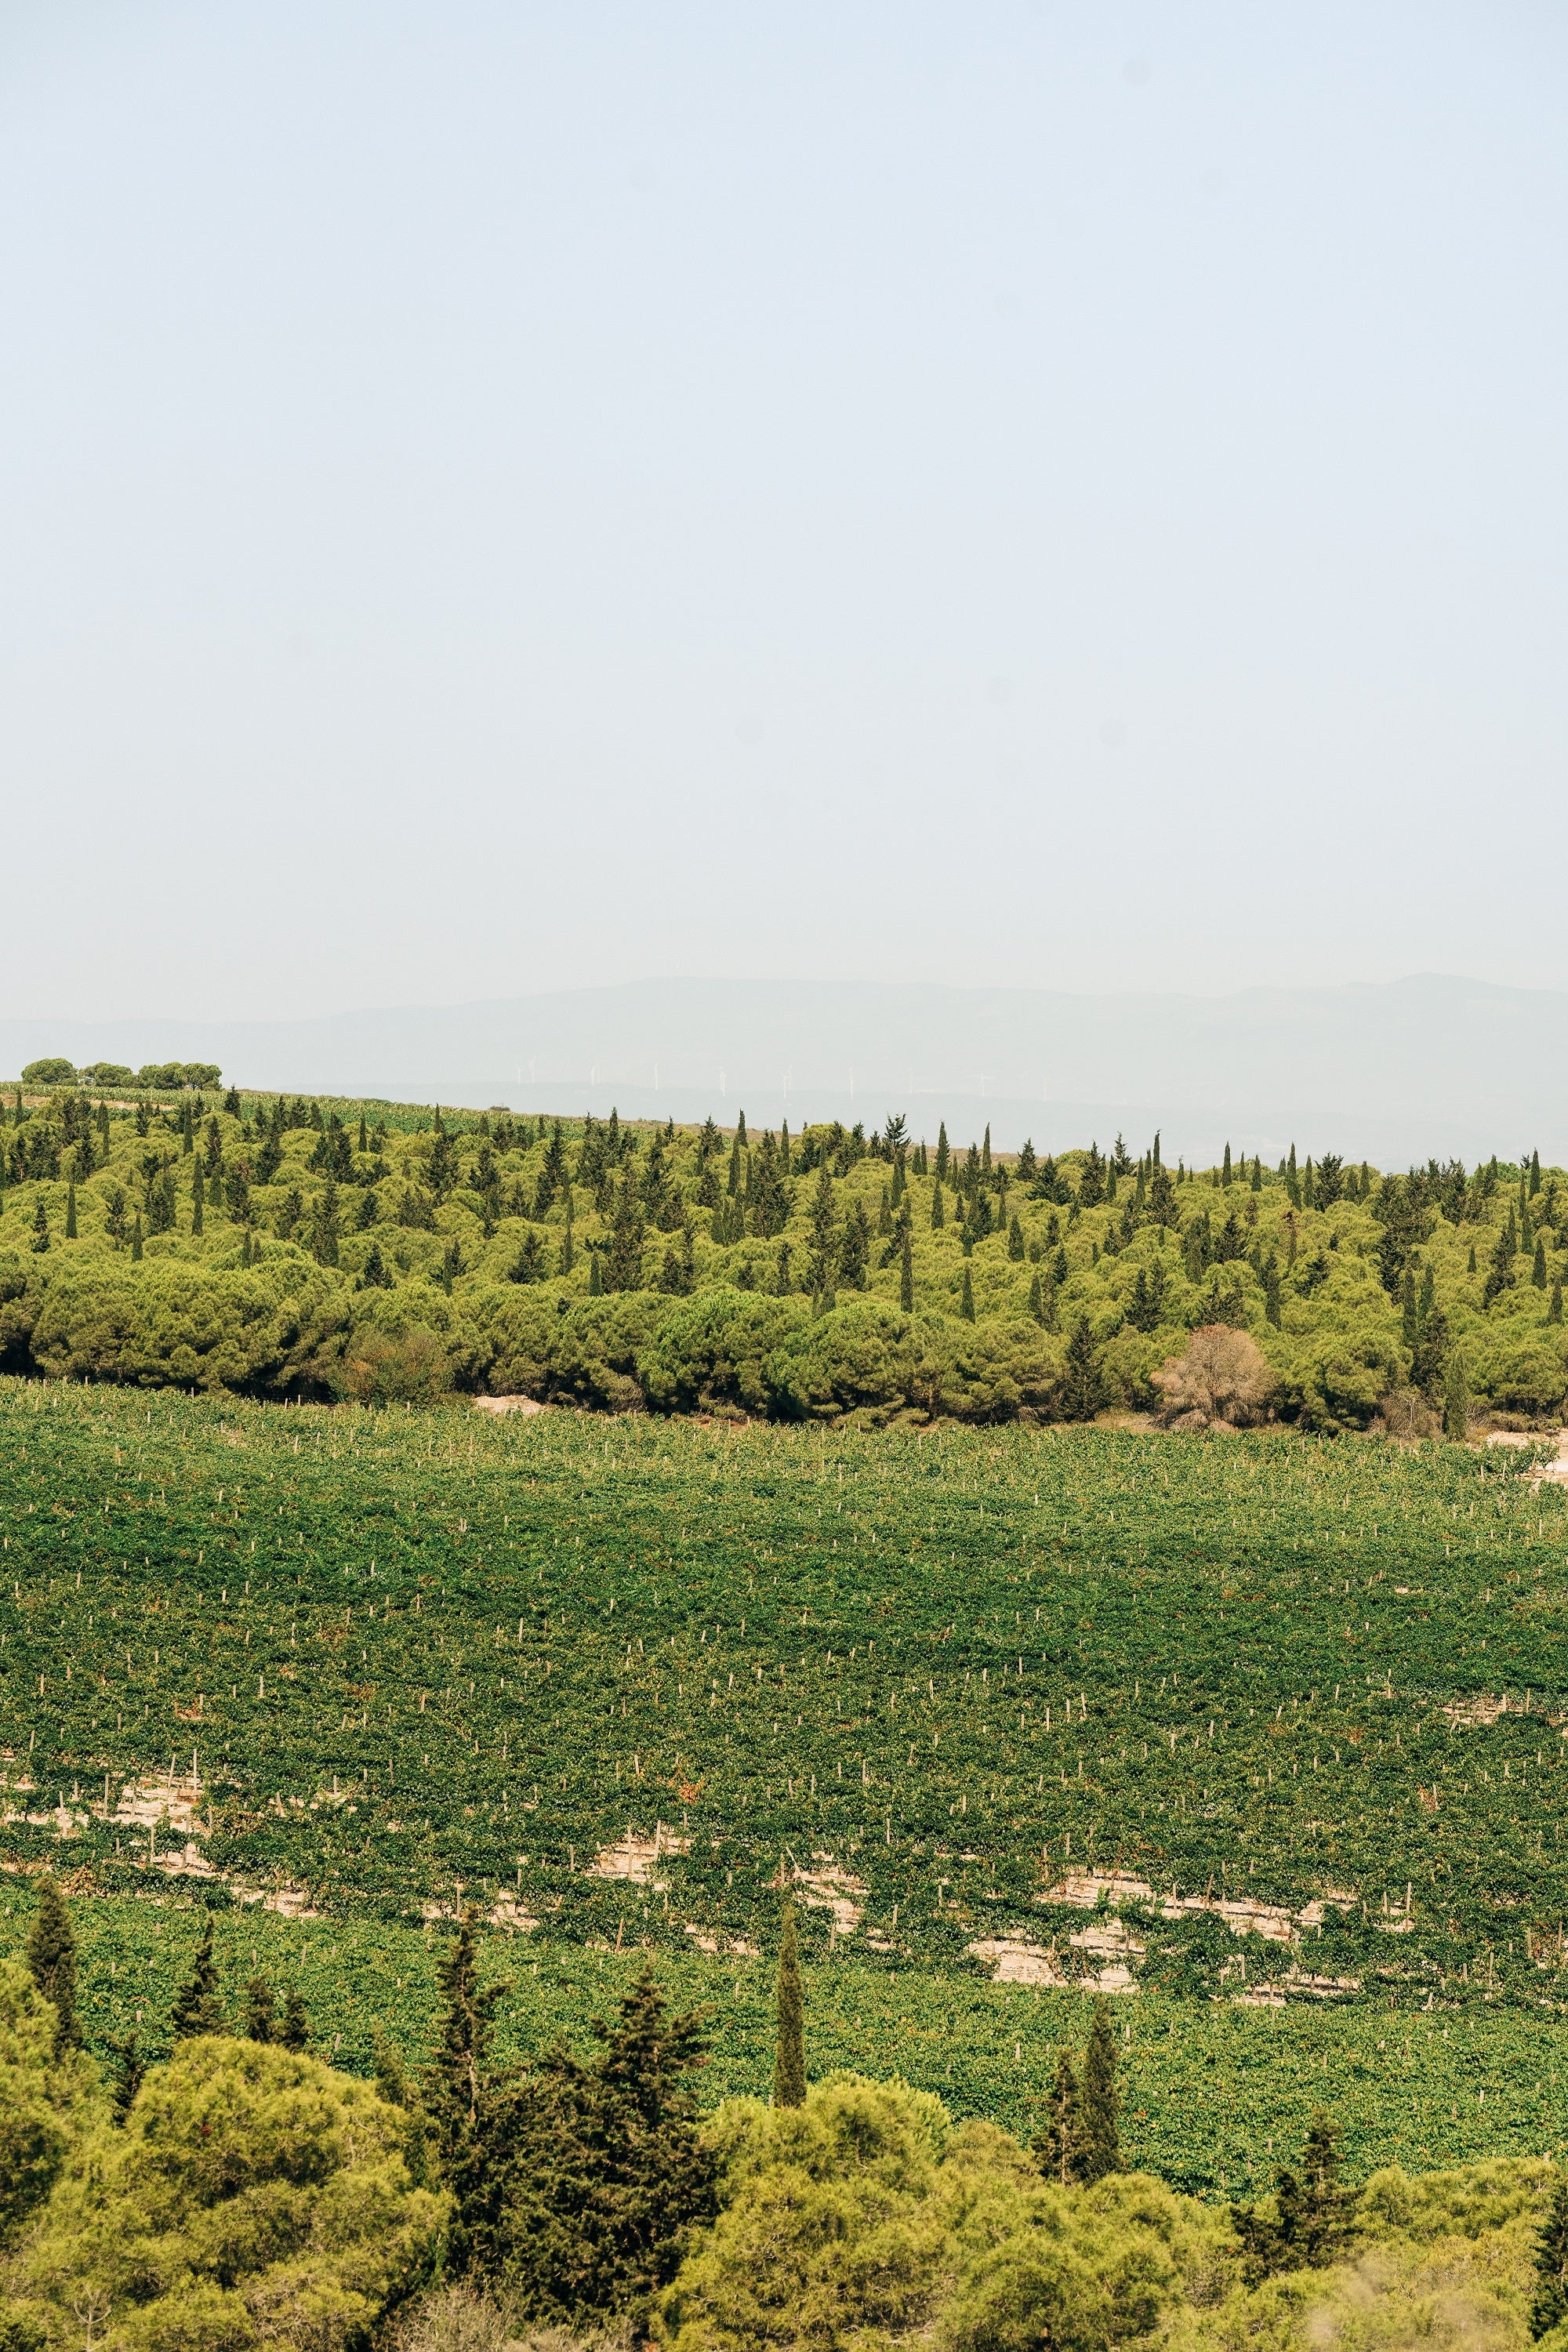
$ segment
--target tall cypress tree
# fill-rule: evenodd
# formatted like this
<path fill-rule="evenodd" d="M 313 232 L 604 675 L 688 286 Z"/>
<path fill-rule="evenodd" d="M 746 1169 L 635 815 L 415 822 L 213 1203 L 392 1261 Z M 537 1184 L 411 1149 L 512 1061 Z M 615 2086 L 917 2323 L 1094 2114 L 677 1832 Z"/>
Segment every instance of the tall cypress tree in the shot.
<path fill-rule="evenodd" d="M 911 1233 L 907 1221 L 902 1227 L 900 1246 L 900 1306 L 903 1313 L 912 1312 L 914 1304 L 914 1286 Z"/>
<path fill-rule="evenodd" d="M 933 1187 L 931 1220 L 932 1231 L 943 1230 L 945 1221 L 945 1213 L 942 1182 L 939 1177 Z"/>
<path fill-rule="evenodd" d="M 76 2008 L 76 1941 L 68 1908 L 53 1876 L 45 1876 L 40 1883 L 37 1908 L 26 1943 L 26 1962 L 39 1996 L 55 2005 L 54 2056 L 58 2061 L 70 2050 L 81 2047 L 82 2032 Z"/>
<path fill-rule="evenodd" d="M 1563 1320 L 1563 1290 L 1562 1279 L 1560 1276 L 1553 1281 L 1546 1321 L 1552 1325 L 1561 1325 Z"/>
<path fill-rule="evenodd" d="M 1533 1256 L 1531 1278 L 1533 1286 L 1542 1290 L 1548 1286 L 1548 1270 L 1543 1239 L 1537 1237 Z M 68 1223 L 68 1234 L 70 1229 Z"/>
<path fill-rule="evenodd" d="M 1068 1340 L 1062 1406 L 1068 1419 L 1088 1422 L 1099 1409 L 1103 1392 L 1092 1330 L 1086 1316 L 1079 1315 Z"/>
<path fill-rule="evenodd" d="M 117 2125 L 123 2126 L 128 2118 L 145 2076 L 146 2065 L 141 2053 L 139 2037 L 133 2031 L 128 2037 L 113 2044 L 112 2076 L 110 2086 L 111 2105 Z"/>
<path fill-rule="evenodd" d="M 132 1236 L 131 1255 L 132 1262 L 142 1262 L 143 1255 L 143 1240 L 142 1218 L 139 1213 L 134 1221 Z"/>
<path fill-rule="evenodd" d="M 805 2094 L 804 1996 L 799 1960 L 796 1920 L 794 1902 L 786 1900 L 784 1909 L 776 1990 L 776 2041 L 773 2098 L 775 2107 L 798 2107 L 804 2104 Z"/>
<path fill-rule="evenodd" d="M 290 1989 L 286 1999 L 283 2020 L 277 2037 L 280 2047 L 294 2054 L 300 2054 L 309 2050 L 310 2033 L 308 2013 L 301 1995 L 297 1986 Z"/>
<path fill-rule="evenodd" d="M 1447 1374 L 1444 1413 L 1444 1435 L 1449 1442 L 1465 1443 L 1468 1430 L 1468 1392 L 1463 1357 L 1456 1348 L 1449 1355 Z"/>
<path fill-rule="evenodd" d="M 268 1979 L 258 1976 L 249 1981 L 245 1990 L 240 2029 L 243 2038 L 263 2044 L 271 2044 L 279 2041 L 279 2021 L 277 2017 L 275 1995 Z"/>
<path fill-rule="evenodd" d="M 213 1952 L 213 1925 L 209 1915 L 194 1961 L 192 1974 L 177 1994 L 171 2015 L 171 2027 L 175 2042 L 226 2032 L 226 2023 L 220 1995 L 219 1979 Z"/>
<path fill-rule="evenodd" d="M 1079 2167 L 1081 2154 L 1081 2123 L 1079 2086 L 1070 2051 L 1064 2047 L 1058 2050 L 1055 2077 L 1047 2104 L 1046 2129 L 1033 2150 L 1047 2178 L 1062 2189 L 1074 2185 L 1079 2178 Z"/>
<path fill-rule="evenodd" d="M 939 1123 L 939 1135 L 936 1151 L 935 1167 L 935 1175 L 939 1184 L 947 1177 L 951 1154 L 945 1122 Z"/>
<path fill-rule="evenodd" d="M 1081 2137 L 1080 2178 L 1089 2185 L 1121 2169 L 1119 2126 L 1120 2095 L 1116 2080 L 1116 2059 L 1109 2004 L 1102 1995 L 1095 2000 L 1085 2058 L 1081 2091 Z"/>
<path fill-rule="evenodd" d="M 976 1320 L 970 1266 L 966 1259 L 963 1270 L 963 1284 L 960 1306 L 962 1318 L 973 1323 Z"/>
<path fill-rule="evenodd" d="M 78 1220 L 76 1185 L 74 1176 L 68 1183 L 65 1228 L 65 1239 L 69 1240 L 78 1239 Z"/>

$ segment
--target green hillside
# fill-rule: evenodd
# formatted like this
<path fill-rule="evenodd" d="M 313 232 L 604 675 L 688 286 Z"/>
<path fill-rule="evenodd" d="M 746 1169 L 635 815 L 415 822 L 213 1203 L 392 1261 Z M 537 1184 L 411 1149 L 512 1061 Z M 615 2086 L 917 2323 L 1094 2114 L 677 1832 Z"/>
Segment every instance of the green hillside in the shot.
<path fill-rule="evenodd" d="M 1568 1178 L 1535 1164 L 1378 1174 L 1328 1156 L 1268 1170 L 1245 1160 L 1201 1173 L 1093 1147 L 1054 1160 L 831 1128 L 799 1135 L 544 1121 L 166 1088 L 105 1094 L 65 1085 L 13 1097 L 0 1126 L 0 1362 L 15 1371 L 277 1396 L 424 1399 L 453 1385 L 626 1410 L 705 1411 L 792 1420 L 1068 1419 L 1157 1405 L 1152 1377 L 1202 1324 L 1246 1329 L 1267 1360 L 1257 1411 L 1325 1430 L 1367 1426 L 1381 1412 L 1418 1434 L 1458 1392 L 1505 1427 L 1555 1426 L 1568 1377 L 1562 1306 Z"/>
<path fill-rule="evenodd" d="M 1522 1455 L 1267 1433 L 1207 1439 L 1086 1431 L 832 1432 L 594 1417 L 289 1409 L 15 1381 L 0 1387 L 0 1722 L 9 1869 L 61 1868 L 105 1895 L 220 1903 L 260 1922 L 262 1902 L 419 1942 L 431 1922 L 471 1901 L 540 1949 L 711 1951 L 718 1974 L 769 1946 L 783 1878 L 803 1895 L 809 1958 L 925 1986 L 1022 1974 L 1024 1990 L 1126 1980 L 1163 2000 L 1281 2004 L 1290 2013 L 1556 2016 L 1568 1889 L 1561 1822 L 1568 1564 L 1559 1490 L 1532 1488 Z M 1120 1878 L 1096 1901 L 1079 1871 Z"/>

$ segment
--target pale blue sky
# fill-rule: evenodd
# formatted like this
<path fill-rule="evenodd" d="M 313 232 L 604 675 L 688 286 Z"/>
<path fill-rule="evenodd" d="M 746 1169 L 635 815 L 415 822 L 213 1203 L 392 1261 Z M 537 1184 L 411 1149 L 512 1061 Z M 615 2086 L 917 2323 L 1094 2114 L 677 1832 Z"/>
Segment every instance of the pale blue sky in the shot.
<path fill-rule="evenodd" d="M 8 856 L 0 993 L 9 1013 L 254 1015 L 478 996 L 657 973 L 821 974 L 1101 988 L 1377 978 L 1425 968 L 1568 984 L 1563 869 L 1568 14 L 1549 5 L 576 5 L 12 0 L 0 16 L 0 702 Z"/>

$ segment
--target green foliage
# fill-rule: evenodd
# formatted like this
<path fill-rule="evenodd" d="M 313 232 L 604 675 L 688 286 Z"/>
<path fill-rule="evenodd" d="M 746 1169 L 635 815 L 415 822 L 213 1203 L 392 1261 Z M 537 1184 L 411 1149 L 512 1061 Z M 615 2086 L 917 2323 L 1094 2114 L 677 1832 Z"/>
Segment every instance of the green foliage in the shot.
<path fill-rule="evenodd" d="M 171 2011 L 171 2032 L 175 2042 L 222 2034 L 227 2028 L 213 1948 L 213 1927 L 210 1916 L 205 1921 L 187 1979 L 182 1987 Z"/>
<path fill-rule="evenodd" d="M 413 2184 L 403 2155 L 406 2120 L 374 2091 L 313 2061 L 256 2043 L 212 2038 L 184 2044 L 170 2064 L 149 2074 L 122 2129 L 87 2129 L 72 2149 L 16 2272 L 21 2305 L 59 2314 L 96 2312 L 98 2336 L 132 2347 L 179 2345 L 246 2346 L 278 2337 L 344 2352 L 425 2274 L 442 2241 L 445 2199 Z"/>
<path fill-rule="evenodd" d="M 45 2200 L 67 2157 L 73 2135 L 72 2097 L 80 2091 L 79 2081 L 56 2064 L 57 2016 L 53 2007 L 38 1992 L 29 1971 L 13 1960 L 0 1960 L 0 2252 L 14 2241 L 26 2222 Z"/>
<path fill-rule="evenodd" d="M 1538 2339 L 1568 2320 L 1568 2174 L 1559 2171 L 1553 2179 L 1549 2207 L 1536 2246 L 1536 2290 L 1531 2311 L 1531 2335 Z"/>

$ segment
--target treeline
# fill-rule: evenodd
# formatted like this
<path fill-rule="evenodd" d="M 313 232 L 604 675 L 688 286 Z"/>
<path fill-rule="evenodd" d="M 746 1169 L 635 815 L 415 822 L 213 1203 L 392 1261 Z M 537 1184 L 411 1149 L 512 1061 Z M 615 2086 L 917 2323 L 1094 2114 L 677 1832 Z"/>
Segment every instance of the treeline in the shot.
<path fill-rule="evenodd" d="M 0 2342 L 11 2352 L 89 2344 L 109 2352 L 296 2343 L 331 2352 L 380 2344 L 415 2352 L 501 2346 L 523 2329 L 555 2344 L 652 2342 L 687 2352 L 916 2341 L 949 2352 L 1022 2352 L 1043 2343 L 1089 2352 L 1174 2340 L 1222 2348 L 1262 2338 L 1293 2347 L 1338 2339 L 1353 2313 L 1355 2341 L 1402 2342 L 1426 2288 L 1442 2288 L 1445 2340 L 1568 2345 L 1568 2176 L 1543 2159 L 1508 2159 L 1420 2179 L 1390 2167 L 1353 2191 L 1342 2178 L 1339 2129 L 1320 2108 L 1298 2162 L 1279 2164 L 1267 2195 L 1247 2204 L 1205 2205 L 1122 2165 L 1115 2031 L 1104 1999 L 1094 2002 L 1083 2056 L 1062 2049 L 1028 2147 L 983 2118 L 958 2123 L 934 2095 L 845 2073 L 811 2084 L 788 1906 L 780 1948 L 773 2096 L 730 2098 L 704 2117 L 696 2095 L 709 2043 L 703 2013 L 673 2015 L 646 1967 L 586 2055 L 555 2045 L 510 2068 L 495 2063 L 492 2019 L 506 1984 L 486 1967 L 470 1916 L 444 1947 L 437 2044 L 422 2068 L 384 2042 L 374 2084 L 342 2074 L 306 2048 L 304 2021 L 258 1978 L 231 2017 L 204 1936 L 154 2063 L 126 2042 L 101 2065 L 86 2053 L 75 2003 L 75 1942 L 67 1902 L 44 1880 L 23 1965 L 0 1961 Z"/>
<path fill-rule="evenodd" d="M 1246 1333 L 1258 1358 L 1237 1410 L 1331 1431 L 1384 1422 L 1409 1434 L 1462 1430 L 1471 1409 L 1509 1428 L 1553 1423 L 1568 1384 L 1562 1286 L 1568 1257 L 1568 1177 L 1529 1160 L 1385 1173 L 1326 1154 L 1267 1168 L 1243 1156 L 1200 1172 L 1117 1143 L 1050 1157 L 911 1139 L 901 1118 L 874 1135 L 837 1125 L 791 1132 L 554 1120 L 344 1108 L 305 1097 L 216 1096 L 187 1082 L 125 1102 L 76 1083 L 0 1105 L 0 1349 L 5 1368 L 61 1377 L 386 1401 L 487 1389 L 611 1410 L 703 1411 L 802 1418 L 1089 1418 L 1102 1410 L 1173 1411 L 1162 1369 L 1184 1358 L 1196 1329 Z"/>

